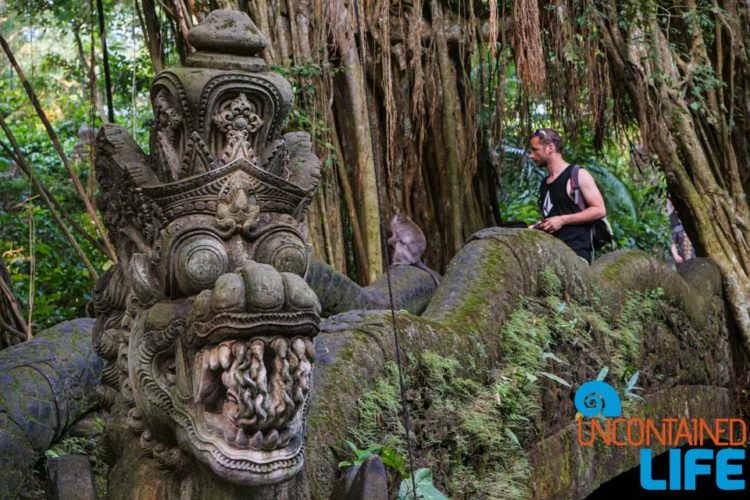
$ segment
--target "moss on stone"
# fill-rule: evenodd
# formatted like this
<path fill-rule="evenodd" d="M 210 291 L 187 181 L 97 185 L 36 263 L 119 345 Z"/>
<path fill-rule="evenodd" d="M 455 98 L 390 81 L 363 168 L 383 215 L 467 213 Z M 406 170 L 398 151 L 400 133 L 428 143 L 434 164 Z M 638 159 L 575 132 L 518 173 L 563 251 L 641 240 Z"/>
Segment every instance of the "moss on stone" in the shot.
<path fill-rule="evenodd" d="M 486 306 L 481 296 L 463 302 L 463 313 L 472 318 L 461 325 L 460 334 L 449 336 L 436 352 L 434 335 L 446 328 L 426 318 L 400 313 L 396 319 L 405 351 L 404 372 L 409 412 L 412 420 L 418 467 L 428 466 L 434 471 L 436 484 L 450 495 L 493 498 L 527 498 L 530 494 L 531 459 L 526 451 L 529 445 L 548 433 L 550 414 L 542 414 L 545 395 L 561 385 L 555 378 L 573 387 L 594 376 L 604 365 L 610 368 L 610 378 L 616 386 L 636 369 L 641 356 L 642 331 L 662 313 L 663 294 L 661 290 L 629 293 L 617 321 L 610 321 L 598 301 L 588 302 L 563 297 L 560 280 L 553 271 L 541 272 L 540 287 L 546 295 L 535 298 L 522 297 L 502 325 L 488 325 L 485 318 L 475 316 Z M 394 363 L 386 362 L 382 373 L 358 398 L 355 406 L 356 422 L 340 440 L 342 449 L 345 438 L 351 440 L 361 449 L 377 443 L 388 446 L 406 456 L 405 431 L 399 417 L 401 405 L 397 369 Z M 340 374 L 328 373 L 339 381 L 332 387 L 338 392 L 356 391 L 357 387 L 347 388 L 355 381 Z M 346 348 L 339 354 L 348 366 L 360 364 L 361 352 Z M 380 315 L 377 329 L 384 338 L 389 338 L 387 314 Z M 497 357 L 476 363 L 486 350 L 499 352 Z M 568 402 L 564 390 L 559 396 L 558 407 Z M 576 358 L 571 353 L 581 349 L 590 354 Z M 490 329 L 493 334 L 479 332 L 480 328 Z"/>

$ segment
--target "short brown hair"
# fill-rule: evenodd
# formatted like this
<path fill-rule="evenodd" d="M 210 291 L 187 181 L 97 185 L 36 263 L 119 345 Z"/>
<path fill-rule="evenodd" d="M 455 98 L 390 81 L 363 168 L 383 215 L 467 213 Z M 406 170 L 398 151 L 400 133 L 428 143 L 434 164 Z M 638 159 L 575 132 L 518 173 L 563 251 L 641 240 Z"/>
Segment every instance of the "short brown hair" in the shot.
<path fill-rule="evenodd" d="M 535 130 L 531 137 L 537 137 L 541 144 L 545 145 L 554 144 L 556 152 L 562 152 L 563 146 L 563 140 L 561 136 L 553 129 L 549 128 L 543 128 Z"/>

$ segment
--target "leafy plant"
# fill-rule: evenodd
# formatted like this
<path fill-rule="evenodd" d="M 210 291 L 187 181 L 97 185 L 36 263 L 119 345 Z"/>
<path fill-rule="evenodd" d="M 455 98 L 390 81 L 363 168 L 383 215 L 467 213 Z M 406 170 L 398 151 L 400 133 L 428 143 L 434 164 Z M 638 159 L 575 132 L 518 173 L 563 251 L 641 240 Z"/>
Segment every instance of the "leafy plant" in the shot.
<path fill-rule="evenodd" d="M 359 465 L 370 456 L 374 454 L 379 455 L 384 465 L 398 472 L 403 477 L 409 477 L 405 469 L 405 458 L 391 447 L 380 444 L 373 444 L 364 449 L 360 449 L 352 442 L 347 440 L 346 443 L 352 456 L 351 460 L 346 460 L 339 462 L 338 467 L 342 468 Z"/>
<path fill-rule="evenodd" d="M 624 393 L 624 396 L 642 401 L 645 401 L 644 398 L 639 395 L 635 393 L 643 388 L 636 386 L 640 373 L 639 371 L 636 371 L 630 378 L 627 383 Z"/>
<path fill-rule="evenodd" d="M 338 467 L 341 468 L 349 467 L 355 465 L 360 465 L 365 459 L 381 450 L 382 445 L 376 444 L 371 445 L 364 449 L 360 449 L 352 442 L 347 440 L 346 443 L 349 448 L 352 455 L 352 459 L 339 462 Z"/>
<path fill-rule="evenodd" d="M 63 439 L 45 451 L 45 456 L 48 458 L 56 458 L 61 456 L 79 454 L 88 454 L 87 445 L 90 445 L 89 441 L 85 438 L 81 437 L 69 437 Z"/>
<path fill-rule="evenodd" d="M 415 500 L 419 499 L 428 500 L 447 500 L 447 497 L 433 485 L 433 479 L 432 470 L 425 468 L 421 468 L 414 472 L 413 482 L 411 476 L 404 479 L 400 486 L 397 498 L 400 500 Z M 416 493 L 414 490 L 416 487 Z"/>

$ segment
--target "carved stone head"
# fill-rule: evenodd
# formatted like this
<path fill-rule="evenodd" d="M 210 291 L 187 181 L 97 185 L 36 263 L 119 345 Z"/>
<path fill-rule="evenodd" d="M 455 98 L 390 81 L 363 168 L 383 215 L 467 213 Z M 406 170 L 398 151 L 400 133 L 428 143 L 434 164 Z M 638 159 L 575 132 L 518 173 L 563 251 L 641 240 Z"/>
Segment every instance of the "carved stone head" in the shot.
<path fill-rule="evenodd" d="M 298 473 L 303 463 L 305 415 L 309 398 L 314 353 L 312 340 L 318 330 L 320 304 L 304 280 L 310 252 L 304 238 L 304 217 L 319 178 L 320 162 L 312 152 L 308 134 L 280 132 L 292 102 L 290 83 L 268 69 L 258 55 L 266 44 L 263 37 L 244 12 L 215 11 L 190 32 L 189 41 L 198 51 L 188 57 L 184 67 L 166 69 L 157 76 L 150 91 L 154 114 L 149 155 L 144 154 L 121 126 L 105 125 L 97 140 L 101 208 L 120 260 L 97 284 L 95 295 L 98 317 L 94 341 L 99 353 L 109 361 L 101 394 L 139 437 L 142 446 L 165 466 L 177 467 L 199 461 L 217 476 L 238 485 L 277 484 Z"/>

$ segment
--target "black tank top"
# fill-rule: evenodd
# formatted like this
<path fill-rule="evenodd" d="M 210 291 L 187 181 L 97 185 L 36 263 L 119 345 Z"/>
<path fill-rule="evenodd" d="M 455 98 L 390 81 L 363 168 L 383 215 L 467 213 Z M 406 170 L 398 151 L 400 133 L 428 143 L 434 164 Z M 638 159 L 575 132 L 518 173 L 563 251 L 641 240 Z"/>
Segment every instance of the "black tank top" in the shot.
<path fill-rule="evenodd" d="M 568 196 L 567 188 L 573 165 L 569 165 L 554 181 L 548 184 L 546 177 L 541 183 L 539 193 L 540 210 L 544 218 L 577 213 L 581 211 L 574 201 Z M 575 225 L 569 224 L 552 234 L 563 241 L 577 254 L 590 262 L 592 253 L 591 244 L 591 236 L 592 224 Z"/>

